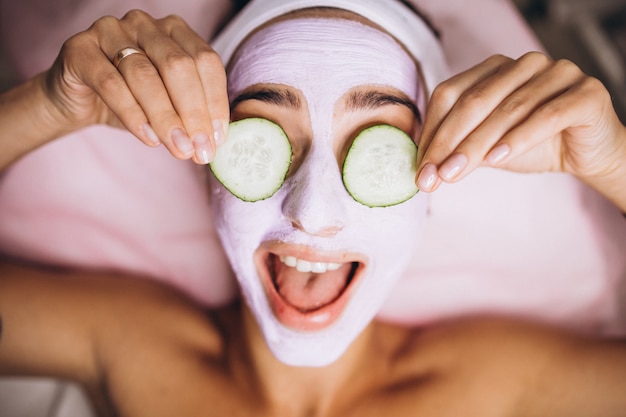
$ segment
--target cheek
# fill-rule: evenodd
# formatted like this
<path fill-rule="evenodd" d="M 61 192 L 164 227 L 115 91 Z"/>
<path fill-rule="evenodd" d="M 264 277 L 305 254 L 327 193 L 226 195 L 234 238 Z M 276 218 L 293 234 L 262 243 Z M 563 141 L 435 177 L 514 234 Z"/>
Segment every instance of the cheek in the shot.
<path fill-rule="evenodd" d="M 213 179 L 211 201 L 218 233 L 226 249 L 241 251 L 240 248 L 245 248 L 255 234 L 255 223 L 250 219 L 253 219 L 255 210 L 252 203 L 246 203 L 240 200 L 220 185 Z"/>
<path fill-rule="evenodd" d="M 227 234 L 241 237 L 245 237 L 249 240 L 257 240 L 263 229 L 267 228 L 267 221 L 269 208 L 263 209 L 259 203 L 250 203 L 242 201 L 233 196 L 227 196 L 221 200 L 220 210 L 223 226 Z"/>
<path fill-rule="evenodd" d="M 215 179 L 211 177 L 211 201 L 216 223 L 217 230 L 224 245 L 230 247 L 238 252 L 245 252 L 254 251 L 272 228 L 276 228 L 283 218 L 281 210 L 284 192 L 281 188 L 270 198 L 254 202 L 245 202 L 236 197 L 218 183 Z"/>
<path fill-rule="evenodd" d="M 356 235 L 358 233 L 368 255 L 376 268 L 393 264 L 404 264 L 408 262 L 413 254 L 413 250 L 420 236 L 421 224 L 425 215 L 426 199 L 419 195 L 401 205 L 384 208 L 371 208 L 363 207 L 358 209 L 360 213 L 352 212 L 351 232 Z"/>

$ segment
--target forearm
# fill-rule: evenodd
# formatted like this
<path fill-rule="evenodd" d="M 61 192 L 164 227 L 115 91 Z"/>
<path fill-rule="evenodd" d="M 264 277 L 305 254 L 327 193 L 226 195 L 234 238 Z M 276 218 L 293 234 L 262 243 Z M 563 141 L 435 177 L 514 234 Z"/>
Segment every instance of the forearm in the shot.
<path fill-rule="evenodd" d="M 598 191 L 611 201 L 624 213 L 626 213 L 626 158 L 624 161 L 625 166 L 622 167 L 614 172 L 610 177 L 606 177 L 593 182 L 587 180 L 587 183 Z"/>
<path fill-rule="evenodd" d="M 599 169 L 597 174 L 583 177 L 581 179 L 614 203 L 622 212 L 626 213 L 626 127 L 622 126 L 617 135 L 617 145 L 611 150 L 610 155 L 606 157 L 607 162 Z"/>
<path fill-rule="evenodd" d="M 73 287 L 73 277 L 63 274 L 8 264 L 1 264 L 0 269 L 0 317 L 2 321 L 2 332 L 0 336 L 0 374 L 21 375 L 40 375 L 55 376 L 83 381 L 93 378 L 96 368 L 96 360 L 94 356 L 93 332 L 97 318 L 97 309 L 92 300 L 82 289 Z"/>
<path fill-rule="evenodd" d="M 45 81 L 45 74 L 41 74 L 29 80 L 0 95 L 0 171 L 22 156 L 46 143 L 75 129 L 69 122 L 65 123 L 61 114 L 56 110 L 46 94 Z"/>
<path fill-rule="evenodd" d="M 206 332 L 208 323 L 203 311 L 187 298 L 176 291 L 153 280 L 110 272 L 54 270 L 25 266 L 4 262 L 0 258 L 0 317 L 2 321 L 2 332 L 0 336 L 0 374 L 39 375 L 53 375 L 89 383 L 99 382 L 102 373 L 123 365 L 129 357 L 168 343 L 176 343 L 191 338 L 197 340 L 201 333 Z M 148 340 L 159 340 L 153 343 Z"/>

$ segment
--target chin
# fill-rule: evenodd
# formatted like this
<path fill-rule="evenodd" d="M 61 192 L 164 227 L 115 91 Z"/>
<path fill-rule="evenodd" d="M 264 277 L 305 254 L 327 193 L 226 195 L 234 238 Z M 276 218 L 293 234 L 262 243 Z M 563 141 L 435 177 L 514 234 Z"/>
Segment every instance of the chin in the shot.
<path fill-rule="evenodd" d="M 338 360 L 372 321 L 386 297 L 386 291 L 374 282 L 368 259 L 360 253 L 340 252 L 322 252 L 311 247 L 271 242 L 265 242 L 254 253 L 254 263 L 263 293 L 246 301 L 257 322 L 269 349 L 280 362 L 294 367 L 325 367 Z M 308 292 L 303 290 L 295 291 L 303 297 L 298 298 L 284 288 L 286 279 L 300 280 L 304 282 L 312 281 L 312 286 L 320 285 L 319 280 L 333 281 L 332 289 Z M 292 263 L 287 257 L 316 264 L 317 271 L 288 271 L 285 262 Z"/>
<path fill-rule="evenodd" d="M 268 340 L 267 343 L 270 350 L 277 360 L 287 365 L 294 367 L 314 367 L 319 368 L 331 365 L 339 359 L 347 351 L 356 335 L 348 340 L 344 337 L 339 341 L 335 335 L 325 334 L 310 335 L 310 334 L 304 335 L 286 328 L 283 328 L 281 332 L 281 338 L 277 340 Z"/>

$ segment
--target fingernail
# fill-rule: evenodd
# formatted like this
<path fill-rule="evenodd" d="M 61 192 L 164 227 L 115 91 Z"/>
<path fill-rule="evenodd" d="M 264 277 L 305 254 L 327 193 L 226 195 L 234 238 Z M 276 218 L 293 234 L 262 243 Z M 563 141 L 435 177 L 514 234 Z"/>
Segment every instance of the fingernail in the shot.
<path fill-rule="evenodd" d="M 146 123 L 142 125 L 142 131 L 144 134 L 150 145 L 154 146 L 158 146 L 161 142 L 159 138 L 156 134 L 152 128 L 149 123 Z"/>
<path fill-rule="evenodd" d="M 179 128 L 177 128 L 172 131 L 171 136 L 172 140 L 179 151 L 187 158 L 193 155 L 194 151 L 194 147 L 191 141 L 187 135 Z"/>
<path fill-rule="evenodd" d="M 510 145 L 502 143 L 496 146 L 486 155 L 486 159 L 487 163 L 491 165 L 495 165 L 501 162 L 510 154 L 511 150 Z"/>
<path fill-rule="evenodd" d="M 417 185 L 419 189 L 423 191 L 427 191 L 431 189 L 435 182 L 437 178 L 437 170 L 435 165 L 431 163 L 427 163 L 422 169 L 418 177 L 417 181 Z"/>
<path fill-rule="evenodd" d="M 195 153 L 197 161 L 202 164 L 208 164 L 213 158 L 213 148 L 209 142 L 209 138 L 205 133 L 201 133 L 194 136 L 193 143 L 195 149 Z"/>
<path fill-rule="evenodd" d="M 456 177 L 466 166 L 468 162 L 467 158 L 464 154 L 460 153 L 455 153 L 446 160 L 441 166 L 439 170 L 439 174 L 444 180 L 449 181 Z"/>
<path fill-rule="evenodd" d="M 227 135 L 226 131 L 227 123 L 221 120 L 213 120 L 212 123 L 214 134 L 214 141 L 217 147 L 221 146 L 226 140 L 226 135 Z"/>

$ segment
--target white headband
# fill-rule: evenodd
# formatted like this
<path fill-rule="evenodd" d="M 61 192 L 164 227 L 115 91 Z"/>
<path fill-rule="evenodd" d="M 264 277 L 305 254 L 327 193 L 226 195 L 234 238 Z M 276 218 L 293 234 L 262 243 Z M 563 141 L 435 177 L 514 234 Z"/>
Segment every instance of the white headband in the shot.
<path fill-rule="evenodd" d="M 277 17 L 294 11 L 308 8 L 321 7 L 337 8 L 355 13 L 382 27 L 402 44 L 415 59 L 419 63 L 428 96 L 432 93 L 433 89 L 448 76 L 448 69 L 441 46 L 434 34 L 424 21 L 405 5 L 396 0 L 251 0 L 220 33 L 212 43 L 213 47 L 220 56 L 225 64 L 229 62 L 235 51 L 248 35 L 260 26 Z"/>

